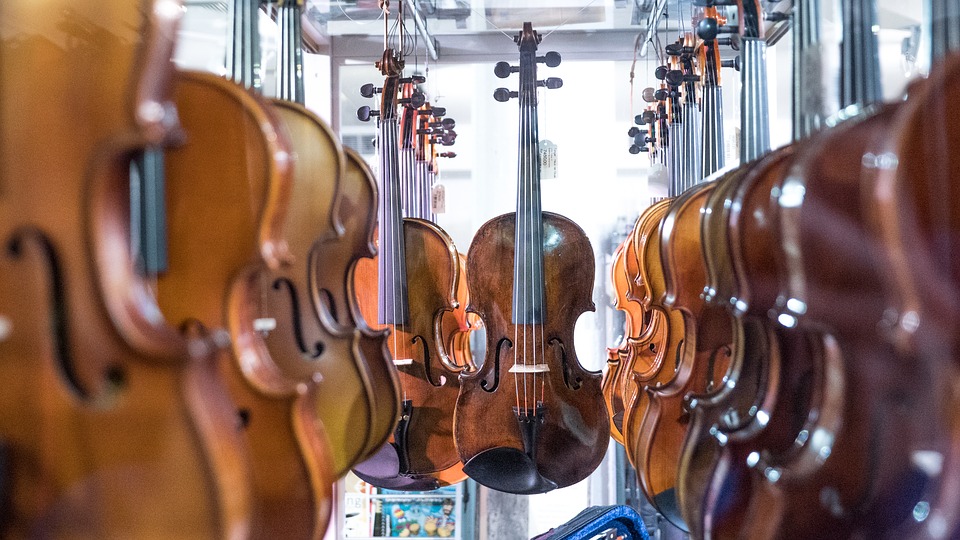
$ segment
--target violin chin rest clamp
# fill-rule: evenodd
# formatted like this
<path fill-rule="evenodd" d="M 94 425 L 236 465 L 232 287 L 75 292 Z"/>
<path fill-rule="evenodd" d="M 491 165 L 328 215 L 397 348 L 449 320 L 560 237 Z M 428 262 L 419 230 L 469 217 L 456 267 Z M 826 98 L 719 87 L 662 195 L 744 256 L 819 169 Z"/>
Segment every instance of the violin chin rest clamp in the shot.
<path fill-rule="evenodd" d="M 555 482 L 542 476 L 539 471 L 536 464 L 524 451 L 509 447 L 495 447 L 479 453 L 464 463 L 463 471 L 477 482 L 487 487 L 500 491 L 517 494 L 535 494 L 548 492 L 558 487 Z"/>

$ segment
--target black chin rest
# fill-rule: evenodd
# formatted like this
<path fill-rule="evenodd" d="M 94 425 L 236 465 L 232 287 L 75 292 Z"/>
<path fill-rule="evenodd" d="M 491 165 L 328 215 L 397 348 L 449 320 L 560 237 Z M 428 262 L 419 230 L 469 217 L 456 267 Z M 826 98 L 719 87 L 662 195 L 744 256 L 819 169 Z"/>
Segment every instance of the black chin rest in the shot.
<path fill-rule="evenodd" d="M 372 457 L 354 467 L 353 472 L 362 480 L 375 486 L 388 489 L 407 491 L 425 491 L 440 488 L 439 482 L 434 478 L 429 476 L 404 476 L 399 473 L 399 458 L 396 447 L 391 443 L 383 445 Z"/>
<path fill-rule="evenodd" d="M 477 482 L 487 487 L 500 491 L 517 494 L 535 494 L 548 492 L 558 487 L 556 483 L 544 477 L 540 474 L 534 461 L 523 451 L 508 447 L 496 447 L 479 453 L 467 461 L 464 465 L 463 471 Z"/>
<path fill-rule="evenodd" d="M 675 489 L 671 488 L 655 495 L 653 502 L 654 506 L 658 509 L 662 516 L 668 520 L 672 524 L 685 532 L 689 532 L 686 524 L 681 515 L 678 505 Z"/>

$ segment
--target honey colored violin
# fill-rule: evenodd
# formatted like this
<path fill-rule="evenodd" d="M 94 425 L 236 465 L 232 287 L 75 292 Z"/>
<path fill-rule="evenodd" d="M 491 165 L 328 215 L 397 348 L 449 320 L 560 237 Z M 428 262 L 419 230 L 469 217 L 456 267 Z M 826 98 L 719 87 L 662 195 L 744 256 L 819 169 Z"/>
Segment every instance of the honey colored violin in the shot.
<path fill-rule="evenodd" d="M 252 505 L 245 444 L 235 431 L 236 416 L 211 358 L 212 343 L 198 334 L 183 336 L 160 318 L 147 281 L 135 271 L 134 253 L 130 249 L 129 175 L 131 158 L 148 147 L 161 148 L 174 142 L 179 132 L 171 98 L 173 69 L 170 58 L 181 8 L 176 1 L 40 2 L 11 0 L 0 3 L 4 31 L 0 43 L 0 212 L 0 311 L 7 325 L 0 342 L 0 372 L 11 385 L 2 394 L 0 432 L 5 458 L 5 506 L 0 532 L 3 537 L 88 538 L 234 538 L 249 535 Z"/>
<path fill-rule="evenodd" d="M 462 373 L 455 428 L 457 447 L 466 471 L 473 479 L 490 488 L 513 493 L 539 493 L 578 482 L 595 469 L 605 453 L 609 436 L 609 421 L 600 388 L 600 374 L 584 370 L 577 359 L 573 339 L 574 324 L 581 313 L 593 309 L 592 296 L 594 257 L 588 238 L 576 224 L 561 215 L 541 211 L 536 100 L 537 86 L 560 87 L 558 78 L 537 82 L 536 65 L 541 62 L 553 67 L 561 61 L 557 53 L 535 56 L 540 37 L 527 22 L 516 39 L 520 50 L 520 171 L 516 212 L 493 218 L 478 230 L 467 256 L 467 274 L 471 300 L 468 310 L 478 313 L 486 326 L 487 344 L 485 361 L 477 373 Z M 505 61 L 497 65 L 496 73 L 504 78 L 514 71 Z M 497 89 L 494 97 L 502 102 L 512 97 L 509 90 Z"/>

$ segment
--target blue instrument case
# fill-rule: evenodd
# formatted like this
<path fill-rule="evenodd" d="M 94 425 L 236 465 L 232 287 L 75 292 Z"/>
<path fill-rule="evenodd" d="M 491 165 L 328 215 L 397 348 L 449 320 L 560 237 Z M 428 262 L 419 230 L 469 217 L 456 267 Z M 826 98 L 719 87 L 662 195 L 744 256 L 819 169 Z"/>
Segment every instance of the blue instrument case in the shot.
<path fill-rule="evenodd" d="M 649 540 L 649 536 L 640 515 L 631 507 L 620 505 L 612 506 L 598 506 L 587 508 L 568 522 L 548 532 L 533 538 L 532 540 Z"/>

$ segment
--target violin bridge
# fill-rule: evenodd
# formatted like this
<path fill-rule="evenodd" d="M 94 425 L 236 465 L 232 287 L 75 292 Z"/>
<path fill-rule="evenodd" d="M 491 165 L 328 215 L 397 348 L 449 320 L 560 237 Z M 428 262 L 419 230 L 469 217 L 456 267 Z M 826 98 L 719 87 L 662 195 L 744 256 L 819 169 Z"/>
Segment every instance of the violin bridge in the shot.
<path fill-rule="evenodd" d="M 275 318 L 258 318 L 253 321 L 253 329 L 257 332 L 265 335 L 277 328 L 277 322 Z"/>
<path fill-rule="evenodd" d="M 509 372 L 514 373 L 543 373 L 551 371 L 546 363 L 537 363 L 535 364 L 516 364 L 509 369 Z"/>

